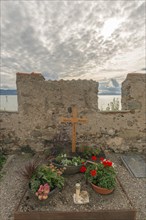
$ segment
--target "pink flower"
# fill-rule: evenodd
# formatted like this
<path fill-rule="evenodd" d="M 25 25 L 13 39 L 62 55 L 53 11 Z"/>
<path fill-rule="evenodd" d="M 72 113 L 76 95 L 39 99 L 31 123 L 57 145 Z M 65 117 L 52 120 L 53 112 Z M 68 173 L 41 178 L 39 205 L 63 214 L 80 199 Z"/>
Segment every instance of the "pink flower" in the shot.
<path fill-rule="evenodd" d="M 43 185 L 40 185 L 38 192 L 43 192 L 44 188 Z"/>
<path fill-rule="evenodd" d="M 39 200 L 43 200 L 43 195 L 39 195 L 38 198 Z"/>
<path fill-rule="evenodd" d="M 44 193 L 48 194 L 50 191 L 50 186 L 46 183 L 44 186 Z"/>
<path fill-rule="evenodd" d="M 38 198 L 39 200 L 43 200 L 48 198 L 48 195 L 50 191 L 50 187 L 47 182 L 46 184 L 42 185 L 41 184 L 38 190 L 35 194 Z"/>

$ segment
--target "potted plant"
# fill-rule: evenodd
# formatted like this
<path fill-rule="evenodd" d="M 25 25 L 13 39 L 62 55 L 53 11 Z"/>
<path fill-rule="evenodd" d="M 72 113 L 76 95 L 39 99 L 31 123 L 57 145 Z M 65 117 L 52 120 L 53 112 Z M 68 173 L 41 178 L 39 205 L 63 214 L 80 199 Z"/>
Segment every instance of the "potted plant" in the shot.
<path fill-rule="evenodd" d="M 64 174 L 74 174 L 79 172 L 81 167 L 82 167 L 82 164 L 86 161 L 79 156 L 76 157 L 76 156 L 71 157 L 66 155 L 67 154 L 61 154 L 59 155 L 53 160 L 52 161 L 53 164 L 59 168 L 64 168 L 65 170 L 64 169 Z"/>
<path fill-rule="evenodd" d="M 96 192 L 102 194 L 108 194 L 112 193 L 115 188 L 116 184 L 116 173 L 112 162 L 108 160 L 101 158 L 101 163 L 92 163 L 89 165 L 87 167 L 85 171 L 85 177 L 88 182 L 90 182 L 90 183 L 92 187 L 95 191 Z"/>
<path fill-rule="evenodd" d="M 36 160 L 30 161 L 22 168 L 18 171 L 19 176 L 28 182 L 29 190 L 29 191 L 33 197 L 37 199 L 42 201 L 48 199 L 53 193 L 57 191 L 57 189 L 61 190 L 63 188 L 64 184 L 64 178 L 62 175 L 64 171 L 63 167 L 59 169 L 52 164 L 47 165 L 47 160 L 46 163 L 42 163 L 42 161 L 38 159 L 34 159 Z"/>
<path fill-rule="evenodd" d="M 62 189 L 62 188 L 64 185 L 64 177 L 62 176 L 64 169 L 59 169 L 52 164 L 48 165 L 43 164 L 43 165 L 38 166 L 37 168 L 30 179 L 29 184 L 30 191 L 40 200 L 44 200 L 48 199 L 51 194 L 57 190 L 55 189 Z"/>

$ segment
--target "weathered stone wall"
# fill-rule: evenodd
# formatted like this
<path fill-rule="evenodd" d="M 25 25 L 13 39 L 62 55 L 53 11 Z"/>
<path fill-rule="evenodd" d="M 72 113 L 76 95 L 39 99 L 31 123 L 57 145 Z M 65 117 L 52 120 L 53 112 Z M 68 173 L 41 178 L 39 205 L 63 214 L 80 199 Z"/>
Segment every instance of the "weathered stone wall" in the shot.
<path fill-rule="evenodd" d="M 97 97 L 98 87 L 98 83 L 92 80 L 76 80 L 66 81 L 62 80 L 58 81 L 46 81 L 41 74 L 25 74 L 17 73 L 17 80 L 18 106 L 18 113 L 10 113 L 6 112 L 0 113 L 1 131 L 1 138 L 2 148 L 9 150 L 30 150 L 41 151 L 56 145 L 57 147 L 63 145 L 70 148 L 71 146 L 71 123 L 60 124 L 61 117 L 71 117 L 70 107 L 75 104 L 78 109 L 78 117 L 85 117 L 88 119 L 88 123 L 84 124 L 78 123 L 77 130 L 77 146 L 92 145 L 101 146 L 116 151 L 122 151 L 137 150 L 141 152 L 146 151 L 146 138 L 145 103 L 145 89 L 146 83 L 145 79 L 146 75 L 142 74 L 129 74 L 122 85 L 122 111 L 118 112 L 102 112 L 98 110 L 98 102 Z"/>
<path fill-rule="evenodd" d="M 15 136 L 19 138 L 19 143 L 25 146 L 30 145 L 30 147 L 38 151 L 44 149 L 44 143 L 48 142 L 55 139 L 60 140 L 60 138 L 71 142 L 71 126 L 69 123 L 63 124 L 60 123 L 62 117 L 71 117 L 69 110 L 72 105 L 77 105 L 78 111 L 78 117 L 84 117 L 88 118 L 88 122 L 86 126 L 79 123 L 77 127 L 77 131 L 81 136 L 85 136 L 89 133 L 95 133 L 96 121 L 96 116 L 98 108 L 97 91 L 98 93 L 98 83 L 92 80 L 77 80 L 66 81 L 62 80 L 58 81 L 46 81 L 41 74 L 25 74 L 17 73 L 17 81 L 18 107 L 18 113 L 17 122 L 15 128 Z M 5 128 L 5 117 L 6 116 L 8 120 L 8 112 L 7 115 L 3 115 L 2 123 Z"/>
<path fill-rule="evenodd" d="M 140 110 L 141 112 L 145 112 L 146 108 L 146 94 L 145 96 L 146 90 L 146 76 L 145 74 L 141 74 L 131 73 L 133 74 L 128 74 L 126 79 L 125 80 L 122 84 L 122 109 L 125 110 Z"/>

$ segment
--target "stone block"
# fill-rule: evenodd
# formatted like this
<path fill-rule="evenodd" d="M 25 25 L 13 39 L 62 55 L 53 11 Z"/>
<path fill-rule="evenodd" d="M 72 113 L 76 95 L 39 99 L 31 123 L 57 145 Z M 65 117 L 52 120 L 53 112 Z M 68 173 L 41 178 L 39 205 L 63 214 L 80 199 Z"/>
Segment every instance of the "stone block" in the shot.
<path fill-rule="evenodd" d="M 125 129 L 121 131 L 118 133 L 119 136 L 125 139 L 130 139 L 134 140 L 138 138 L 139 136 L 139 131 L 136 129 Z"/>

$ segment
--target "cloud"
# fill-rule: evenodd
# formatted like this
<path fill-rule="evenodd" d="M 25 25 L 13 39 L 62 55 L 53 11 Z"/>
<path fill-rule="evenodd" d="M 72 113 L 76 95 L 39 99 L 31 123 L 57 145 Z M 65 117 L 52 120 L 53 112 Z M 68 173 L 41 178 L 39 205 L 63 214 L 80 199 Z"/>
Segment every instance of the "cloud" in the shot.
<path fill-rule="evenodd" d="M 1 79 L 1 84 L 11 87 L 15 87 L 15 76 L 16 72 L 42 72 L 47 79 L 88 79 L 101 80 L 105 77 L 110 78 L 114 77 L 118 78 L 119 76 L 125 78 L 127 73 L 139 69 L 143 68 L 145 60 L 145 45 L 144 41 L 145 37 L 144 27 L 145 25 L 144 20 L 145 14 L 144 7 L 145 1 L 121 1 L 108 1 L 99 0 L 101 1 L 89 1 L 85 2 L 79 1 L 62 1 L 58 2 L 46 1 L 2 1 L 2 16 L 1 38 L 2 46 L 1 54 L 2 60 L 2 72 L 3 76 Z"/>
<path fill-rule="evenodd" d="M 108 95 L 106 94 L 111 95 L 115 95 L 113 94 L 120 95 L 121 93 L 121 86 L 116 79 L 111 78 L 110 80 L 104 80 L 99 83 L 99 95 Z"/>

